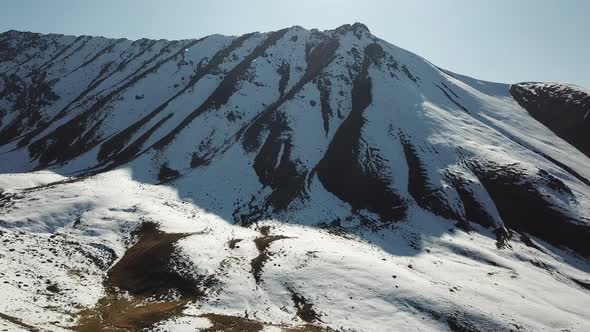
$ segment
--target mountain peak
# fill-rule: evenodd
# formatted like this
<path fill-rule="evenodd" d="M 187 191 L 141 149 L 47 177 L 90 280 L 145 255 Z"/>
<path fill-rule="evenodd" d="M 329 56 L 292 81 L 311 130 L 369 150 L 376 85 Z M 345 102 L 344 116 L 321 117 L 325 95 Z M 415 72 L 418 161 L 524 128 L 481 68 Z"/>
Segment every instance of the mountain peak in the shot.
<path fill-rule="evenodd" d="M 362 30 L 368 32 L 366 33 L 371 33 L 370 29 L 364 24 L 359 22 L 356 22 L 352 25 L 352 29 L 356 31 Z"/>
<path fill-rule="evenodd" d="M 359 22 L 356 22 L 351 25 L 352 24 L 345 24 L 335 29 L 335 31 L 341 32 L 342 33 L 350 31 L 354 32 L 356 34 L 362 33 L 364 32 L 368 34 L 372 34 L 369 28 L 364 24 Z"/>

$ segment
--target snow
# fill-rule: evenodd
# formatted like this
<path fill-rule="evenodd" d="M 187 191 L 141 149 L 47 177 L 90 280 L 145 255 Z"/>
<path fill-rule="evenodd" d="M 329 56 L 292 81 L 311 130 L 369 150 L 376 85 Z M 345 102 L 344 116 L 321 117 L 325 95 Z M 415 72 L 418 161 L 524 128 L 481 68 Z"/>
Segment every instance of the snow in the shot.
<path fill-rule="evenodd" d="M 375 331 L 392 324 L 410 329 L 438 330 L 444 328 L 445 321 L 434 320 L 417 305 L 436 312 L 463 311 L 494 321 L 518 323 L 532 330 L 551 329 L 569 329 L 583 331 L 590 328 L 590 320 L 585 309 L 590 296 L 570 281 L 569 277 L 585 279 L 590 268 L 585 262 L 579 267 L 568 264 L 561 257 L 542 254 L 514 240 L 512 250 L 497 251 L 493 237 L 478 233 L 448 232 L 450 223 L 420 210 L 405 223 L 374 233 L 343 237 L 316 228 L 270 220 L 260 223 L 271 227 L 271 234 L 289 237 L 272 243 L 268 251 L 275 253 L 264 267 L 262 284 L 256 284 L 250 272 L 250 260 L 259 254 L 253 242 L 261 234 L 254 229 L 233 225 L 222 218 L 180 199 L 172 188 L 143 184 L 133 181 L 128 170 L 118 170 L 84 180 L 29 193 L 3 214 L 2 239 L 9 241 L 3 245 L 0 260 L 3 267 L 0 295 L 6 300 L 0 311 L 15 316 L 35 325 L 56 327 L 47 323 L 57 320 L 66 325 L 75 323 L 53 309 L 45 309 L 33 317 L 28 314 L 40 307 L 31 304 L 54 303 L 48 307 L 76 310 L 72 305 L 89 306 L 101 296 L 100 278 L 105 274 L 79 254 L 67 254 L 65 238 L 86 247 L 91 243 L 106 244 L 121 256 L 128 231 L 141 219 L 157 221 L 164 232 L 195 232 L 177 244 L 178 256 L 193 263 L 198 268 L 193 272 L 219 276 L 221 284 L 214 297 L 188 306 L 184 311 L 191 315 L 162 323 L 160 330 L 182 330 L 183 326 L 205 327 L 206 320 L 194 316 L 210 313 L 242 316 L 245 310 L 256 319 L 282 326 L 302 323 L 295 314 L 288 290 L 294 290 L 313 303 L 325 325 L 334 328 L 343 326 L 357 330 Z M 23 284 L 30 286 L 49 279 L 65 291 L 58 297 L 29 292 Z M 31 173 L 22 183 L 37 183 L 48 175 Z M 532 266 L 529 260 L 542 260 L 552 267 L 552 272 Z M 406 238 L 415 238 L 423 250 L 416 250 L 409 246 Z M 81 226 L 72 227 L 71 221 L 74 214 L 81 215 Z M 242 238 L 237 249 L 229 249 L 227 241 Z M 84 280 L 67 273 L 73 270 L 84 270 Z M 13 188 L 20 187 L 11 175 L 1 175 L 0 179 L 12 177 Z M 52 265 L 45 262 L 48 256 L 59 263 Z M 49 248 L 58 248 L 57 256 L 50 255 Z M 31 211 L 32 200 L 36 208 Z"/>
<path fill-rule="evenodd" d="M 247 207 L 263 207 L 272 189 L 261 184 L 252 165 L 256 155 L 243 150 L 239 133 L 280 97 L 278 68 L 284 63 L 291 64 L 287 92 L 300 80 L 306 69 L 305 49 L 320 38 L 314 33 L 298 27 L 291 29 L 248 68 L 225 105 L 204 111 L 161 150 L 150 148 L 207 99 L 228 73 L 270 35 L 254 33 L 215 70 L 176 98 L 132 136 L 131 144 L 167 115 L 171 116 L 141 147 L 144 153 L 124 166 L 89 177 L 69 177 L 97 164 L 98 145 L 63 165 L 33 172 L 39 162 L 30 159 L 26 148 L 16 149 L 15 141 L 0 148 L 0 194 L 12 195 L 0 208 L 0 313 L 42 329 L 62 331 L 75 327 L 81 311 L 94 306 L 107 293 L 103 285 L 108 270 L 133 243 L 132 231 L 145 221 L 155 222 L 162 232 L 190 234 L 175 243 L 174 261 L 187 262 L 191 274 L 213 276 L 216 281 L 201 300 L 188 302 L 180 315 L 157 323 L 153 330 L 174 332 L 212 327 L 209 313 L 261 321 L 265 332 L 305 325 L 293 297 L 304 297 L 320 318 L 313 323 L 341 331 L 448 330 L 451 318 L 476 324 L 479 330 L 590 331 L 590 293 L 575 281 L 589 282 L 589 260 L 533 237 L 532 241 L 544 251 L 531 248 L 515 235 L 507 248 L 498 249 L 493 231 L 476 225 L 471 233 L 458 230 L 453 222 L 420 208 L 408 190 L 409 170 L 399 132 L 412 143 L 429 181 L 458 215 L 465 215 L 460 198 L 444 177 L 448 171 L 460 176 L 497 226 L 504 225 L 500 213 L 479 179 L 461 163 L 467 158 L 517 166 L 532 177 L 542 168 L 568 185 L 577 201 L 546 188 L 540 191 L 560 208 L 579 217 L 581 224 L 590 222 L 590 193 L 588 186 L 537 154 L 541 152 L 562 162 L 586 178 L 590 178 L 589 159 L 531 117 L 509 96 L 509 85 L 482 81 L 443 71 L 419 57 L 373 37 L 364 29 L 359 39 L 352 30 L 341 35 L 331 30 L 324 33 L 341 41 L 334 59 L 319 75 L 331 81 L 329 131 L 324 132 L 318 81 L 312 79 L 292 98 L 273 111 L 285 115 L 288 126 L 280 140 L 293 144 L 288 156 L 283 142 L 274 165 L 276 170 L 283 157 L 288 157 L 307 175 L 305 192 L 284 210 L 270 212 L 254 225 L 239 226 L 235 211 L 248 212 Z M 363 112 L 362 147 L 382 159 L 383 175 L 408 206 L 407 217 L 395 223 L 383 223 L 377 215 L 365 210 L 352 214 L 350 205 L 327 191 L 312 171 L 324 154 L 338 127 L 351 111 L 351 69 L 361 64 L 351 53 L 352 47 L 360 51 L 376 41 L 398 65 L 397 71 L 384 63 L 371 65 L 368 71 L 372 84 L 372 102 Z M 151 66 L 180 50 L 184 53 L 128 87 L 96 114 L 98 140 L 104 141 L 129 126 L 181 91 L 199 62 L 207 63 L 215 53 L 227 46 L 236 38 L 214 35 L 186 48 L 187 40 L 176 44 L 160 41 L 120 72 L 113 72 L 88 95 L 69 107 L 66 115 L 35 137 L 39 139 L 90 107 L 97 95 L 104 96 L 118 88 L 152 56 Z M 104 65 L 116 57 L 137 55 L 140 50 L 124 40 L 87 67 L 75 68 L 105 47 L 110 40 L 92 37 L 80 51 L 61 56 L 49 72 L 50 78 L 60 78 L 54 88 L 61 100 L 40 109 L 44 119 L 51 119 L 85 89 Z M 257 283 L 251 262 L 261 254 L 255 242 L 264 236 L 263 225 L 271 235 L 283 236 L 268 244 L 268 256 Z M 54 36 L 56 44 L 29 65 L 44 63 L 73 38 Z M 164 162 L 182 175 L 167 184 L 158 184 L 157 173 Z M 195 152 L 207 154 L 209 164 L 191 168 L 190 159 Z M 0 68 L 25 76 L 27 69 L 0 62 Z M 18 330 L 21 326 L 0 316 L 0 329 Z M 413 80 L 401 70 L 403 65 L 418 79 Z M 230 111 L 238 115 L 233 122 L 227 118 Z M 233 249 L 228 242 L 239 239 Z M 325 227 L 336 222 L 341 227 Z M 167 46 L 170 50 L 157 56 Z"/>
<path fill-rule="evenodd" d="M 181 332 L 186 331 L 188 325 L 193 329 L 206 329 L 212 327 L 212 325 L 206 318 L 185 316 L 177 319 L 163 322 L 154 327 L 152 331 L 173 332 Z"/>
<path fill-rule="evenodd" d="M 40 186 L 55 182 L 61 181 L 68 178 L 58 174 L 50 171 L 37 171 L 39 172 L 23 173 L 13 173 L 3 174 L 0 180 L 0 187 L 4 190 L 21 189 Z"/>

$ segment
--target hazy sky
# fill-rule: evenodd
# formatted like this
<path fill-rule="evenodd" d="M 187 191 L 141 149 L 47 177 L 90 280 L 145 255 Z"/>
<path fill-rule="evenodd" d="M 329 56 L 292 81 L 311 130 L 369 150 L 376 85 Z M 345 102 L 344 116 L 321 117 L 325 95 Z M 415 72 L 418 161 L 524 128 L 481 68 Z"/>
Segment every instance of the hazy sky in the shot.
<path fill-rule="evenodd" d="M 460 73 L 482 79 L 509 83 L 523 81 L 560 81 L 574 83 L 590 88 L 590 0 L 551 1 L 547 0 L 425 0 L 416 1 L 370 0 L 339 1 L 335 0 L 253 0 L 247 1 L 233 0 L 201 1 L 179 0 L 107 0 L 95 1 L 73 0 L 0 0 L 0 32 L 12 29 L 39 32 L 51 32 L 77 35 L 82 34 L 135 39 L 143 37 L 172 39 L 195 38 L 215 33 L 234 35 L 255 31 L 268 31 L 296 25 L 308 28 L 331 29 L 346 23 L 362 22 L 368 26 L 374 35 L 422 56 L 439 66 Z"/>

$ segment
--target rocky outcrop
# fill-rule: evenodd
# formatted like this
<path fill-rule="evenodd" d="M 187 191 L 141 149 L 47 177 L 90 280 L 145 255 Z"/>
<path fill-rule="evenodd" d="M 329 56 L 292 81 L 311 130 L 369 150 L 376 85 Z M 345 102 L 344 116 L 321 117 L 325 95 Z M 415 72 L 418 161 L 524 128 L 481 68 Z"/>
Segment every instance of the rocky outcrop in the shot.
<path fill-rule="evenodd" d="M 545 125 L 559 136 L 571 144 L 586 155 L 590 157 L 590 93 L 582 89 L 562 84 L 528 83 L 513 84 L 510 88 L 510 93 L 519 104 L 534 118 Z"/>

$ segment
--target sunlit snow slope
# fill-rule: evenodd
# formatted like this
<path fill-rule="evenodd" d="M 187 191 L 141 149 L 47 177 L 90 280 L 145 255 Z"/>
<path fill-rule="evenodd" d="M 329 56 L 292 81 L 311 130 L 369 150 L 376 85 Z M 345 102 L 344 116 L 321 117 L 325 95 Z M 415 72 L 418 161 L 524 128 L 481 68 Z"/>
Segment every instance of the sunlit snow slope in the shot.
<path fill-rule="evenodd" d="M 322 331 L 444 331 L 586 331 L 590 329 L 590 118 L 590 95 L 583 88 L 555 83 L 500 84 L 481 81 L 442 70 L 422 58 L 374 37 L 364 25 L 358 23 L 323 32 L 299 27 L 233 37 L 215 35 L 196 40 L 130 40 L 83 36 L 45 35 L 12 31 L 0 34 L 0 265 L 0 328 L 32 330 L 149 330 Z"/>

